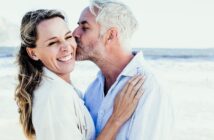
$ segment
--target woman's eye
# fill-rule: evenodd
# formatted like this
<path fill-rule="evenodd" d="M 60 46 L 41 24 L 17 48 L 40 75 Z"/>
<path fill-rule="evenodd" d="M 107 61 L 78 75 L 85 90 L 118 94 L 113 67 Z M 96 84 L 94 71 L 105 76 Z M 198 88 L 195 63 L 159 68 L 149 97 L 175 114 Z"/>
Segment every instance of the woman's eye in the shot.
<path fill-rule="evenodd" d="M 47 45 L 50 46 L 51 46 L 55 44 L 57 42 L 51 42 Z"/>
<path fill-rule="evenodd" d="M 67 39 L 65 40 L 70 39 L 74 36 L 69 35 L 71 36 L 67 36 L 66 38 Z"/>

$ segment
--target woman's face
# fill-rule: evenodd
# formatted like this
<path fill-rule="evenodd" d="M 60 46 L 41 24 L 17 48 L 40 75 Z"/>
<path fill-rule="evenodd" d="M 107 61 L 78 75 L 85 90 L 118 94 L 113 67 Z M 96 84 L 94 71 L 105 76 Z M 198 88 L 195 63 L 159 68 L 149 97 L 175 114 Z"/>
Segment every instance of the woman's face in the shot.
<path fill-rule="evenodd" d="M 72 70 L 73 70 L 75 62 L 76 48 L 76 43 L 72 35 L 72 33 L 69 29 L 67 23 L 62 19 L 58 17 L 57 17 L 43 21 L 37 26 L 37 30 L 38 36 L 36 43 L 36 48 L 33 49 L 34 56 L 35 54 L 35 59 L 42 61 L 45 67 L 46 67 L 53 72 L 65 80 L 68 81 L 70 80 L 69 75 Z"/>

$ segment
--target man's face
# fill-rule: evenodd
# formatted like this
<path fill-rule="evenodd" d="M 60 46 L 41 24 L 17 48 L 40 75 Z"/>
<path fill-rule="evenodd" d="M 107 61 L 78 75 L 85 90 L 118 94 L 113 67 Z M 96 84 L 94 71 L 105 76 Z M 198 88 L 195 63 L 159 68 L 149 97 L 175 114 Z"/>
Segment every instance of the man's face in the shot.
<path fill-rule="evenodd" d="M 77 44 L 76 59 L 79 60 L 91 60 L 96 59 L 97 54 L 99 53 L 98 49 L 102 46 L 102 42 L 100 37 L 99 36 L 100 28 L 99 24 L 97 24 L 95 20 L 95 16 L 90 12 L 88 7 L 84 9 L 79 19 L 78 24 L 79 26 L 74 30 L 73 35 L 75 37 Z"/>

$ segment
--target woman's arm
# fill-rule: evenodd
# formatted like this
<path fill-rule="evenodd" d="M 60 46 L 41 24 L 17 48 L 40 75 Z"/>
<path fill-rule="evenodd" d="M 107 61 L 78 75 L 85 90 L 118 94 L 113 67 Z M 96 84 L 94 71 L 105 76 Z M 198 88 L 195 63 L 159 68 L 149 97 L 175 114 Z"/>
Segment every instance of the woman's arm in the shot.
<path fill-rule="evenodd" d="M 97 140 L 114 140 L 118 131 L 119 131 L 121 127 L 131 116 L 135 110 L 137 106 L 138 102 L 140 98 L 143 94 L 143 91 L 141 87 L 142 87 L 144 80 L 142 75 L 137 75 L 139 76 L 135 76 L 131 79 L 128 82 L 119 94 L 117 94 L 116 99 L 115 97 L 113 112 L 111 116 L 103 129 L 100 134 L 97 138 Z"/>

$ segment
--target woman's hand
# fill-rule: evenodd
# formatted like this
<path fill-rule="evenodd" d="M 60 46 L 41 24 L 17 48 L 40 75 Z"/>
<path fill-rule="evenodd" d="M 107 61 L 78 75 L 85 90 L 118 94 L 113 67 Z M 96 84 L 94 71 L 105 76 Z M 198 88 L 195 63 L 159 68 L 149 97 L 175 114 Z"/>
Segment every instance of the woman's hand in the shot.
<path fill-rule="evenodd" d="M 97 138 L 97 140 L 115 140 L 116 135 L 120 128 L 131 116 L 135 110 L 137 106 L 138 102 L 143 94 L 143 91 L 142 86 L 144 82 L 143 76 L 141 75 L 137 75 L 139 76 L 135 76 L 131 79 L 128 82 L 125 86 L 120 93 L 119 92 L 115 98 L 113 112 L 111 116 L 100 134 Z"/>
<path fill-rule="evenodd" d="M 116 97 L 115 96 L 113 112 L 111 118 L 112 120 L 113 118 L 113 122 L 117 123 L 119 126 L 120 127 L 129 119 L 135 110 L 137 106 L 138 102 L 139 101 L 141 96 L 143 95 L 143 91 L 142 86 L 144 82 L 143 76 L 141 75 L 137 75 L 139 76 L 135 76 L 127 82 L 127 83 L 120 93 L 118 93 Z"/>

